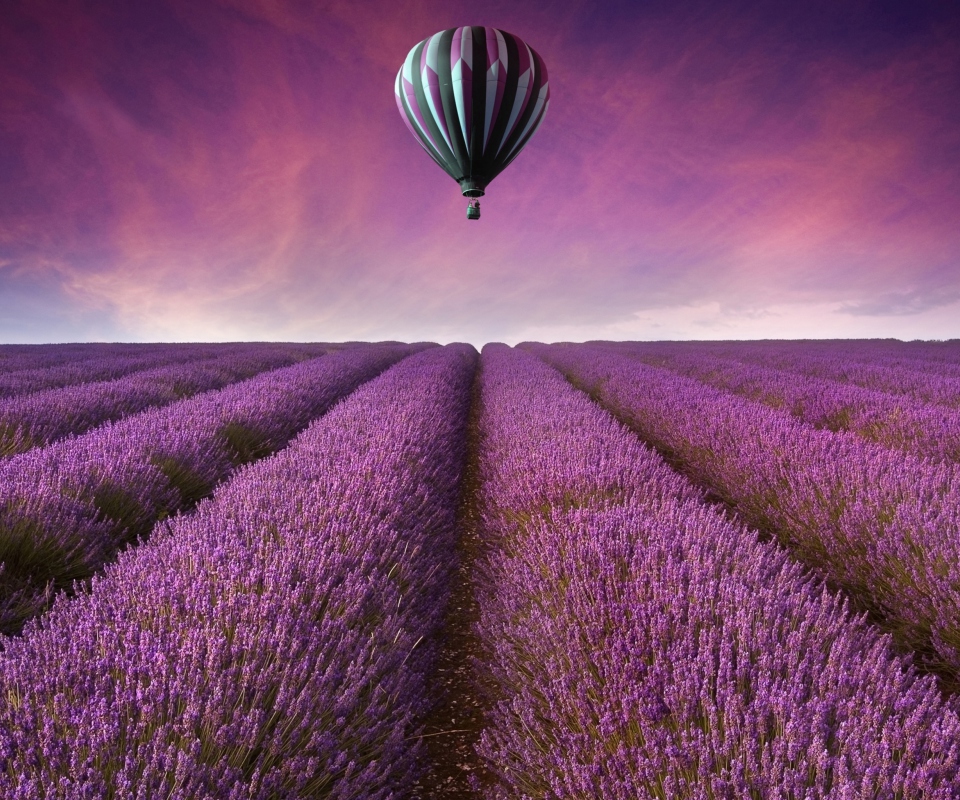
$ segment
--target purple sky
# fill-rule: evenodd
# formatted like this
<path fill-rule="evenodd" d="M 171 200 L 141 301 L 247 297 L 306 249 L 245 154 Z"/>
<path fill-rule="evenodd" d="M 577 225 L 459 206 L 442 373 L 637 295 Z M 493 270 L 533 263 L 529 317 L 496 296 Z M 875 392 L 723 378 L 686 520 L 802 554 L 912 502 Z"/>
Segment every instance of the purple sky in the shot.
<path fill-rule="evenodd" d="M 5 2 L 0 26 L 0 342 L 106 340 L 526 340 L 855 337 L 954 338 L 960 332 L 960 5 L 944 1 L 770 3 L 335 2 L 260 0 L 112 2 Z M 520 157 L 489 186 L 480 222 L 467 222 L 460 190 L 422 151 L 401 120 L 394 101 L 393 79 L 410 47 L 437 30 L 468 24 L 490 25 L 516 33 L 540 52 L 549 70 L 552 101 L 544 123 Z"/>

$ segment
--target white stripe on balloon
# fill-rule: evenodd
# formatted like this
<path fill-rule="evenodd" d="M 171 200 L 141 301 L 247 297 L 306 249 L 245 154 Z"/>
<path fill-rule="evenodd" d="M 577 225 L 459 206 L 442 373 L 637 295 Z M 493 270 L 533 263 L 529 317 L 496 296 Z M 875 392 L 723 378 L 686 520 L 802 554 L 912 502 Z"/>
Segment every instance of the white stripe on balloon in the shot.
<path fill-rule="evenodd" d="M 544 84 L 539 93 L 533 113 L 527 123 L 522 134 L 518 139 L 507 158 L 507 163 L 513 159 L 523 145 L 536 131 L 545 116 L 546 108 L 549 103 L 548 99 L 548 84 Z"/>
<path fill-rule="evenodd" d="M 426 47 L 426 63 L 421 75 L 422 84 L 429 109 L 436 123 L 441 135 L 452 152 L 454 150 L 446 130 L 446 122 L 442 107 L 438 109 L 433 97 L 433 93 L 428 80 L 428 70 L 432 70 L 437 76 L 437 69 L 439 44 L 442 32 L 431 36 Z"/>

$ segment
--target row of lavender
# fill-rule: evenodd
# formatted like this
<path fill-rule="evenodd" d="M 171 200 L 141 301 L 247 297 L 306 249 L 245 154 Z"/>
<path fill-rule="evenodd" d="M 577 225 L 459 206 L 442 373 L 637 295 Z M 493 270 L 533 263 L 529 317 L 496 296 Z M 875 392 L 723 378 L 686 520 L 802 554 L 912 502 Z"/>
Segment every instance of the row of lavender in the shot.
<path fill-rule="evenodd" d="M 454 520 L 474 350 L 451 346 L 413 355 L 352 394 L 281 453 L 239 472 L 193 514 L 163 524 L 147 543 L 128 551 L 78 598 L 61 601 L 21 638 L 4 640 L 0 673 L 0 793 L 21 797 L 376 797 L 404 796 L 422 768 L 418 725 L 431 700 L 430 679 L 455 562 Z M 534 356 L 502 347 L 486 347 L 480 369 L 479 504 L 488 552 L 482 564 L 479 631 L 488 659 L 479 665 L 494 687 L 488 728 L 480 745 L 489 783 L 480 791 L 499 797 L 951 797 L 960 782 L 960 721 L 929 678 L 919 678 L 880 636 L 774 546 L 728 521 L 621 425 Z"/>
<path fill-rule="evenodd" d="M 355 392 L 275 457 L 246 468 L 192 515 L 175 518 L 140 547 L 126 552 L 85 594 L 59 604 L 22 638 L 5 641 L 0 666 L 0 794 L 22 798 L 152 797 L 191 798 L 309 797 L 380 798 L 404 796 L 421 765 L 417 725 L 431 698 L 428 683 L 453 570 L 457 495 L 475 351 L 466 345 L 422 351 Z"/>
<path fill-rule="evenodd" d="M 903 342 L 896 340 L 763 340 L 757 341 L 733 341 L 647 342 L 650 347 L 682 348 L 724 357 L 742 358 L 777 366 L 808 363 L 831 363 L 843 370 L 867 365 L 960 376 L 960 340 Z"/>
<path fill-rule="evenodd" d="M 898 396 L 908 397 L 920 402 L 960 409 L 960 343 L 943 343 L 944 349 L 939 358 L 921 354 L 908 358 L 891 354 L 882 344 L 834 342 L 820 344 L 807 342 L 770 342 L 764 343 L 742 342 L 648 343 L 640 348 L 649 355 L 679 353 L 710 355 L 792 372 L 812 378 L 836 381 Z M 636 343 L 594 343 L 610 348 L 632 350 L 637 348 Z"/>
<path fill-rule="evenodd" d="M 215 357 L 239 351 L 248 351 L 253 348 L 269 349 L 275 347 L 299 351 L 305 357 L 318 354 L 328 349 L 336 349 L 356 343 L 251 342 L 205 343 L 79 343 L 36 345 L 20 345 L 0 344 L 0 376 L 16 371 L 35 370 L 82 362 L 103 363 L 107 361 L 135 357 L 152 357 L 176 354 L 183 359 L 192 358 Z"/>
<path fill-rule="evenodd" d="M 888 642 L 797 566 L 783 550 L 726 519 L 631 433 L 531 354 L 487 346 L 482 365 L 481 510 L 490 550 L 484 567 L 480 625 L 498 698 L 480 746 L 499 797 L 681 798 L 686 797 L 951 797 L 960 782 L 960 719 L 941 701 L 933 678 L 922 678 L 892 653 Z"/>
<path fill-rule="evenodd" d="M 231 348 L 212 358 L 207 355 L 152 369 L 141 369 L 131 374 L 109 380 L 88 382 L 0 399 L 0 458 L 45 445 L 71 434 L 80 434 L 104 422 L 118 419 L 151 407 L 166 405 L 180 399 L 218 388 L 261 372 L 292 364 L 311 356 L 296 347 L 254 345 L 246 348 Z"/>
<path fill-rule="evenodd" d="M 109 343 L 70 343 L 65 344 L 31 345 L 16 345 L 6 344 L 0 345 L 0 374 L 22 370 L 47 368 L 82 360 L 92 360 L 143 355 L 161 348 L 168 349 L 174 347 L 180 348 L 184 351 L 209 348 L 208 344 L 163 345 L 151 344 Z"/>
<path fill-rule="evenodd" d="M 704 349 L 677 344 L 647 344 L 621 345 L 611 349 L 633 356 L 647 364 L 663 367 L 688 377 L 785 411 L 816 427 L 849 431 L 871 441 L 927 458 L 960 462 L 960 409 L 920 401 L 908 396 L 892 394 L 839 381 L 777 369 L 756 363 L 712 355 Z"/>
<path fill-rule="evenodd" d="M 878 446 L 849 433 L 818 430 L 776 410 L 600 347 L 527 345 L 628 422 L 646 440 L 677 461 L 692 476 L 728 502 L 745 522 L 774 536 L 794 554 L 881 619 L 901 644 L 918 652 L 929 665 L 960 681 L 960 484 L 960 467 L 950 463 L 935 463 Z"/>
<path fill-rule="evenodd" d="M 278 356 L 290 358 L 291 362 L 321 355 L 329 349 L 329 345 L 299 344 L 270 344 L 194 345 L 144 345 L 130 353 L 110 351 L 92 358 L 72 359 L 62 363 L 34 368 L 0 372 L 0 398 L 10 398 L 71 385 L 113 380 L 139 371 L 177 364 L 217 360 L 240 353 L 258 352 L 265 357 Z"/>
<path fill-rule="evenodd" d="M 55 593 L 94 573 L 124 545 L 149 532 L 156 521 L 192 505 L 207 494 L 239 465 L 274 452 L 340 398 L 410 352 L 410 348 L 390 345 L 353 348 L 272 371 L 227 387 L 101 426 L 86 434 L 0 461 L 0 631 L 10 633 L 48 606 Z"/>

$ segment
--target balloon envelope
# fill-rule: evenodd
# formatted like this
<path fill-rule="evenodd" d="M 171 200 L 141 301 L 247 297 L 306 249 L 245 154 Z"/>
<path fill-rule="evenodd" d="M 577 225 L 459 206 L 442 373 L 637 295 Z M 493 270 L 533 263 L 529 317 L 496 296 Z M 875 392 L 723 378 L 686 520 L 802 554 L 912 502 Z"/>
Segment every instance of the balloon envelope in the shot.
<path fill-rule="evenodd" d="M 474 197 L 483 196 L 486 185 L 513 160 L 540 125 L 549 102 L 549 87 L 546 67 L 540 55 L 515 35 L 494 28 L 479 26 L 466 26 L 442 31 L 427 38 L 411 49 L 396 78 L 395 89 L 397 104 L 411 132 L 437 164 L 460 184 L 464 195 Z"/>

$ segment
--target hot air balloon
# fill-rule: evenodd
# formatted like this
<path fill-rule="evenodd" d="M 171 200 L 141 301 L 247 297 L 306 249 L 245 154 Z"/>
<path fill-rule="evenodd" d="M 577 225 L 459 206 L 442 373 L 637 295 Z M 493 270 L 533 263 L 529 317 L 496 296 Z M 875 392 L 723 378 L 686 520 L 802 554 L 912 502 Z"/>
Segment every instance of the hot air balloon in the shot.
<path fill-rule="evenodd" d="M 549 87 L 546 67 L 540 55 L 515 35 L 491 27 L 466 26 L 444 30 L 428 37 L 410 50 L 396 78 L 395 91 L 398 107 L 411 133 L 439 166 L 459 183 L 464 196 L 472 198 L 467 210 L 467 219 L 480 219 L 479 200 L 488 184 L 511 163 L 542 122 L 549 100 Z"/>

